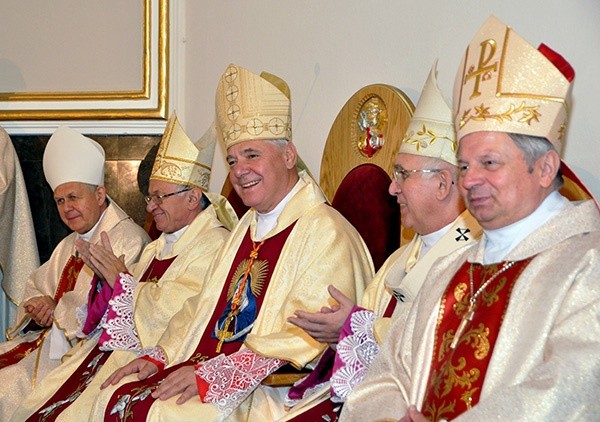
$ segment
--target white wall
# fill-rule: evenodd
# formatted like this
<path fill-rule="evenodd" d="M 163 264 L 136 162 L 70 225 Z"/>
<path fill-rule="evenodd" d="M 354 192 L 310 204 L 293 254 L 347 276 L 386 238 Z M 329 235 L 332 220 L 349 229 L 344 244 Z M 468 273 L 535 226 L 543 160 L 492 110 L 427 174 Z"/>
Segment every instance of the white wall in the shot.
<path fill-rule="evenodd" d="M 294 140 L 302 156 L 315 175 L 319 174 L 321 154 L 330 127 L 339 111 L 350 96 L 363 86 L 374 83 L 391 84 L 403 90 L 415 103 L 434 59 L 439 57 L 439 84 L 450 100 L 455 73 L 464 50 L 476 31 L 490 14 L 494 14 L 536 47 L 541 41 L 562 54 L 575 68 L 574 104 L 564 157 L 595 194 L 600 198 L 600 118 L 596 112 L 600 94 L 598 78 L 600 74 L 600 0 L 563 1 L 481 0 L 361 0 L 251 0 L 190 1 L 179 3 L 181 39 L 175 41 L 182 57 L 178 76 L 180 97 L 175 100 L 178 113 L 191 138 L 200 137 L 214 115 L 214 93 L 218 79 L 230 61 L 257 72 L 266 70 L 286 79 L 292 91 Z M 216 156 L 212 188 L 219 191 L 226 173 L 221 147 Z"/>

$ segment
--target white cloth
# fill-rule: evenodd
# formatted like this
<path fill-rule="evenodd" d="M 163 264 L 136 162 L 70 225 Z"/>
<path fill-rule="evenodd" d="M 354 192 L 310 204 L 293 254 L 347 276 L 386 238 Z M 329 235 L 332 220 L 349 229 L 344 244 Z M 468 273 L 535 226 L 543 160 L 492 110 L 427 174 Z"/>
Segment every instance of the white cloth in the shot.
<path fill-rule="evenodd" d="M 600 293 L 600 216 L 593 200 L 568 204 L 565 209 L 544 223 L 510 251 L 504 260 L 517 261 L 533 257 L 514 285 L 511 296 L 486 374 L 479 403 L 456 419 L 462 421 L 503 420 L 525 419 L 529 421 L 566 420 L 597 420 L 600 410 L 600 385 L 597 375 L 600 371 Z M 439 261 L 428 275 L 427 280 L 409 313 L 400 317 L 391 328 L 389 334 L 363 383 L 353 391 L 342 412 L 342 421 L 358 421 L 390 418 L 398 421 L 404 414 L 408 406 L 413 404 L 420 408 L 426 391 L 441 297 L 451 279 L 465 261 L 482 263 L 484 254 L 484 243 L 479 242 Z"/>

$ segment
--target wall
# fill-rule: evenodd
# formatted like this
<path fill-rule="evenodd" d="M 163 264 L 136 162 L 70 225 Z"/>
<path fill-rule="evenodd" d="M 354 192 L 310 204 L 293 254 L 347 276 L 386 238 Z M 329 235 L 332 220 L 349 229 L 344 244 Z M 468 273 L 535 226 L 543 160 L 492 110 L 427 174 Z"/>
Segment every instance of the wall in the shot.
<path fill-rule="evenodd" d="M 176 76 L 180 82 L 180 94 L 175 103 L 180 118 L 192 138 L 200 137 L 213 116 L 214 92 L 219 76 L 231 61 L 257 72 L 267 70 L 284 78 L 292 89 L 294 139 L 302 156 L 315 175 L 319 174 L 321 154 L 330 126 L 348 98 L 361 87 L 374 83 L 387 83 L 402 89 L 415 103 L 433 61 L 438 58 L 439 84 L 450 100 L 455 73 L 464 50 L 474 34 L 490 14 L 494 14 L 536 47 L 542 41 L 562 54 L 575 68 L 574 104 L 564 157 L 596 195 L 600 198 L 600 168 L 597 164 L 600 120 L 596 115 L 596 103 L 600 95 L 600 86 L 597 77 L 600 66 L 600 51 L 597 45 L 600 40 L 600 2 L 596 0 L 569 2 L 562 0 L 527 1 L 515 0 L 494 1 L 468 0 L 379 0 L 375 1 L 339 0 L 276 1 L 268 0 L 238 1 L 234 0 L 178 2 L 180 38 L 173 40 L 180 50 L 181 67 Z M 222 155 L 216 155 L 212 189 L 219 190 L 226 173 Z"/>

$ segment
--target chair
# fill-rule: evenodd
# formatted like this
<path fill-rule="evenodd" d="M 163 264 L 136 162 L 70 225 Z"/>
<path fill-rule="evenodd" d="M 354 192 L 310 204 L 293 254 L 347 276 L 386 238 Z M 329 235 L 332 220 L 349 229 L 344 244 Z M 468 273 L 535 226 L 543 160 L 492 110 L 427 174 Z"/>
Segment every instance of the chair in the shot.
<path fill-rule="evenodd" d="M 320 171 L 320 185 L 333 207 L 348 219 L 359 232 L 367 245 L 373 259 L 375 270 L 379 269 L 387 257 L 400 246 L 412 238 L 413 233 L 400 227 L 400 210 L 395 198 L 388 193 L 395 156 L 413 113 L 414 106 L 409 98 L 400 90 L 388 85 L 376 84 L 367 86 L 357 91 L 345 104 L 337 116 L 331 128 L 325 144 Z"/>

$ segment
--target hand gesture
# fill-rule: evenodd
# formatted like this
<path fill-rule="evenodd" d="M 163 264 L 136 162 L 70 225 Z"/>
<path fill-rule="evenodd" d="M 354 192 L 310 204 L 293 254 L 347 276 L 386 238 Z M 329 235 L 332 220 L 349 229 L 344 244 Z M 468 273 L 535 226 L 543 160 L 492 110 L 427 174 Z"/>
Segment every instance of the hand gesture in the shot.
<path fill-rule="evenodd" d="M 341 329 L 345 321 L 355 305 L 353 301 L 333 286 L 329 284 L 328 289 L 329 295 L 339 303 L 331 307 L 322 307 L 320 311 L 314 313 L 298 310 L 295 313 L 295 317 L 287 318 L 289 322 L 305 330 L 311 337 L 320 342 L 332 345 L 338 342 Z"/>

